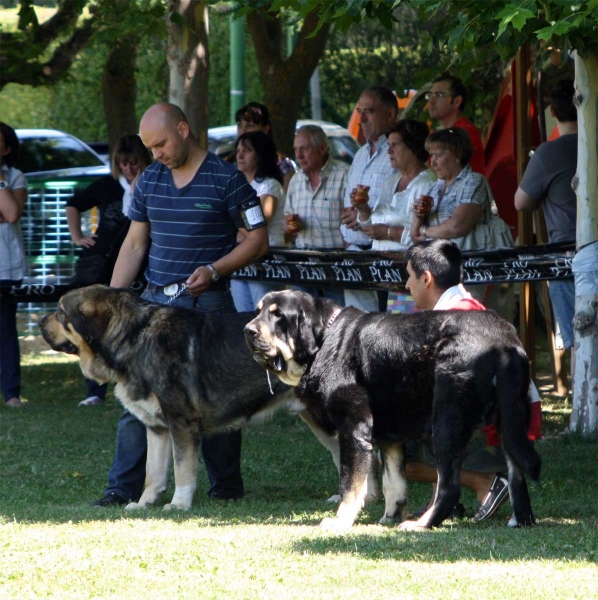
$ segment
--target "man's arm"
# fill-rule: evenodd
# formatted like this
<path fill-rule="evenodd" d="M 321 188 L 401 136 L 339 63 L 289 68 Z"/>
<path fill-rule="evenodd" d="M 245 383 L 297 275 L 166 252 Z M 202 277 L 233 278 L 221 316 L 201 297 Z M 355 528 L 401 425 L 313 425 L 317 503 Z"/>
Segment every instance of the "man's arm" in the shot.
<path fill-rule="evenodd" d="M 538 207 L 538 202 L 531 196 L 524 191 L 519 187 L 516 192 L 514 200 L 515 206 L 518 211 L 535 211 Z"/>
<path fill-rule="evenodd" d="M 243 229 L 238 230 L 246 237 L 232 251 L 212 264 L 221 276 L 228 275 L 258 259 L 267 252 L 269 248 L 267 228 L 262 227 L 251 231 Z M 208 290 L 212 280 L 213 272 L 206 266 L 201 266 L 194 271 L 187 281 L 189 293 L 193 296 L 197 296 Z M 121 260 L 122 249 L 117 264 Z"/>
<path fill-rule="evenodd" d="M 149 246 L 150 234 L 150 227 L 149 222 L 132 221 L 127 235 L 121 247 L 114 269 L 110 285 L 117 288 L 127 288 L 131 285 L 138 273 Z"/>

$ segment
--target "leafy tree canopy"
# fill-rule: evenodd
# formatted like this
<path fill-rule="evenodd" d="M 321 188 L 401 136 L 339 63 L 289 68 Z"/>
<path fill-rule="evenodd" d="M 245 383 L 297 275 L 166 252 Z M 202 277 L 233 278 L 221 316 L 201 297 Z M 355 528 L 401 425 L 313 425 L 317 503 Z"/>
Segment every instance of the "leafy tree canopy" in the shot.
<path fill-rule="evenodd" d="M 320 17 L 320 24 L 330 22 L 345 32 L 354 24 L 373 18 L 389 27 L 395 18 L 394 11 L 401 3 L 408 3 L 418 9 L 421 21 L 429 24 L 428 32 L 430 39 L 451 49 L 458 48 L 467 51 L 491 46 L 505 59 L 513 57 L 519 47 L 529 40 L 537 39 L 549 46 L 559 47 L 564 51 L 574 49 L 582 56 L 598 54 L 598 0 L 454 0 L 450 2 L 443 0 L 300 0 L 275 0 L 271 2 L 264 0 L 250 0 L 247 4 L 253 7 L 269 5 L 269 10 L 293 9 L 303 16 L 317 7 Z M 472 52 L 466 52 L 462 60 L 466 61 L 471 59 Z"/>

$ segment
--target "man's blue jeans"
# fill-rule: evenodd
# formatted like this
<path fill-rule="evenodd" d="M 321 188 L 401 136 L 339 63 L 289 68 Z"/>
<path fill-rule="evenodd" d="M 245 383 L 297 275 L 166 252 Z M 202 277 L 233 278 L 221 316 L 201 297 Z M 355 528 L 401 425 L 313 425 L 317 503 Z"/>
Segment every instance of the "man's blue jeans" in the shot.
<path fill-rule="evenodd" d="M 147 441 L 146 428 L 130 411 L 125 411 L 119 420 L 117 432 L 116 451 L 113 463 L 108 476 L 109 484 L 104 493 L 108 494 L 113 493 L 126 500 L 137 501 L 141 495 L 145 480 Z M 240 466 L 241 448 L 241 431 L 235 431 L 202 439 L 202 453 L 210 484 L 208 496 L 212 498 L 240 498 L 244 492 Z M 194 299 L 183 292 L 171 305 L 191 308 L 203 313 L 226 314 L 235 312 L 229 291 L 209 291 Z M 160 291 L 154 292 L 147 290 L 141 296 L 146 300 L 165 305 L 170 298 Z"/>

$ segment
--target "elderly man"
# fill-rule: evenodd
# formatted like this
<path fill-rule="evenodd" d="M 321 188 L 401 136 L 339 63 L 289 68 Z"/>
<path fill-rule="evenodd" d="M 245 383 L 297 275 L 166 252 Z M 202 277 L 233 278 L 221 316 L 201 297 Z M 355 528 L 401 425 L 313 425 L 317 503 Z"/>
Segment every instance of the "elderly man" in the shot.
<path fill-rule="evenodd" d="M 397 99 L 391 89 L 383 86 L 375 86 L 366 89 L 360 97 L 357 106 L 357 111 L 360 117 L 360 124 L 366 140 L 365 144 L 356 154 L 350 169 L 348 183 L 343 206 L 351 209 L 344 212 L 341 229 L 347 250 L 358 251 L 370 249 L 373 241 L 359 228 L 355 209 L 351 208 L 351 195 L 355 193 L 358 185 L 368 186 L 368 204 L 372 210 L 376 209 L 382 184 L 388 177 L 396 172 L 391 166 L 388 154 L 389 147 L 386 135 L 396 122 L 398 111 Z M 379 310 L 378 294 L 367 290 L 345 290 L 345 303 L 370 312 Z"/>
<path fill-rule="evenodd" d="M 467 101 L 467 90 L 461 80 L 456 77 L 446 74 L 434 79 L 431 90 L 426 95 L 429 105 L 430 117 L 439 122 L 442 129 L 453 127 L 463 129 L 469 134 L 474 150 L 470 164 L 474 172 L 485 175 L 485 165 L 484 150 L 481 135 L 477 127 L 469 120 L 462 115 Z"/>
<path fill-rule="evenodd" d="M 180 108 L 172 104 L 161 103 L 148 108 L 140 123 L 140 137 L 156 161 L 141 174 L 137 182 L 129 214 L 131 225 L 118 257 L 111 282 L 112 287 L 128 288 L 133 281 L 148 251 L 149 263 L 145 273 L 148 284 L 142 298 L 156 303 L 187 307 L 204 313 L 223 314 L 235 312 L 228 285 L 218 280 L 257 259 L 268 250 L 268 237 L 259 199 L 242 174 L 229 164 L 203 149 L 191 132 L 186 118 Z M 146 427 L 126 410 L 118 424 L 116 451 L 104 497 L 91 504 L 97 507 L 115 506 L 140 498 L 145 478 Z M 240 467 L 241 439 L 239 431 L 202 439 L 202 452 L 210 484 L 209 497 L 216 499 L 238 499 L 244 493 Z M 243 242 L 236 243 L 238 231 L 243 233 Z"/>
<path fill-rule="evenodd" d="M 347 168 L 344 163 L 335 161 L 330 155 L 327 137 L 320 127 L 313 125 L 305 125 L 297 130 L 294 143 L 294 152 L 300 169 L 291 180 L 286 197 L 284 226 L 287 239 L 294 240 L 296 247 L 300 249 L 343 249 L 344 242 L 339 228 L 347 182 Z M 304 291 L 329 298 L 344 306 L 343 290 L 332 289 L 298 288 Z M 297 215 L 299 220 L 298 227 L 296 221 Z"/>

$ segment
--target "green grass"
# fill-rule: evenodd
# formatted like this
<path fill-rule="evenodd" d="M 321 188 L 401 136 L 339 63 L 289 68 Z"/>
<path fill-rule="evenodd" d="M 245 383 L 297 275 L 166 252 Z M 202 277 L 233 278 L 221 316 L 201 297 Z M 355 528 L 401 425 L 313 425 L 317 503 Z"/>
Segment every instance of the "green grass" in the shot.
<path fill-rule="evenodd" d="M 164 513 L 158 508 L 132 514 L 120 509 L 91 509 L 90 502 L 102 494 L 113 455 L 116 426 L 121 409 L 111 397 L 105 407 L 77 409 L 75 404 L 85 396 L 85 386 L 77 364 L 63 356 L 33 354 L 23 357 L 24 409 L 0 410 L 0 598 L 139 598 L 358 599 L 455 598 L 459 599 L 596 598 L 598 586 L 598 534 L 595 493 L 597 443 L 559 434 L 568 423 L 568 401 L 550 398 L 543 403 L 545 438 L 536 445 L 543 458 L 542 481 L 529 487 L 538 525 L 530 530 L 510 530 L 505 526 L 511 512 L 506 504 L 493 519 L 477 525 L 464 521 L 449 521 L 436 530 L 419 534 L 397 532 L 395 527 L 377 525 L 383 509 L 382 502 L 366 507 L 352 532 L 343 537 L 323 534 L 316 525 L 335 510 L 324 500 L 337 490 L 337 475 L 331 460 L 298 418 L 280 412 L 271 422 L 244 430 L 243 469 L 247 495 L 237 503 L 208 502 L 205 472 L 201 471 L 194 507 L 188 514 Z M 419 507 L 428 500 L 429 486 L 410 484 L 410 507 Z M 475 495 L 465 490 L 463 500 L 469 515 L 475 511 Z"/>

